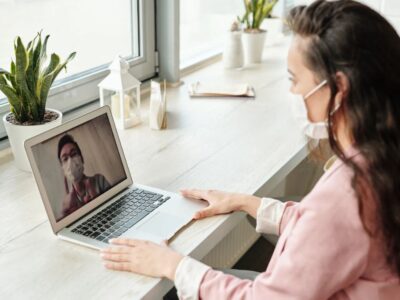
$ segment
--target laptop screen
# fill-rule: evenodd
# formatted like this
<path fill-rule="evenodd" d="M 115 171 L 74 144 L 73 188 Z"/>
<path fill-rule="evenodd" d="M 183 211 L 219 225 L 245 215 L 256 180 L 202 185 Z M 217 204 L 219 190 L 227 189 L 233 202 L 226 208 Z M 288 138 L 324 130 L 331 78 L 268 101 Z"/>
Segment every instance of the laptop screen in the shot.
<path fill-rule="evenodd" d="M 103 114 L 89 121 L 33 146 L 32 151 L 52 210 L 57 222 L 79 209 L 102 194 L 127 178 L 124 168 L 107 114 Z"/>

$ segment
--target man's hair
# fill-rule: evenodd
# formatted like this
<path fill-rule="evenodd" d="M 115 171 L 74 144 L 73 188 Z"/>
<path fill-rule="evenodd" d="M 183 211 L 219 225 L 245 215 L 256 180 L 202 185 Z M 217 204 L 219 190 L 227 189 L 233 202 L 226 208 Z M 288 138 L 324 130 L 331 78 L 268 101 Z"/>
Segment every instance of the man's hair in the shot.
<path fill-rule="evenodd" d="M 77 148 L 78 154 L 82 157 L 82 161 L 84 161 L 83 158 L 79 145 L 76 142 L 71 135 L 67 134 L 66 134 L 59 140 L 58 147 L 58 158 L 61 163 L 61 157 L 60 157 L 62 149 L 66 144 L 73 144 Z"/>

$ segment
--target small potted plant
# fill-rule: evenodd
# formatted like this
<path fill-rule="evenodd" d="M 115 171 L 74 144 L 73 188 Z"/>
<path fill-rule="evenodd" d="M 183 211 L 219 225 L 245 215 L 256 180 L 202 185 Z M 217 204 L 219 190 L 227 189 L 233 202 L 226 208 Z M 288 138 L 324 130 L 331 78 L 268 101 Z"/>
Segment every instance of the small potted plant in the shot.
<path fill-rule="evenodd" d="M 48 34 L 43 41 L 40 32 L 36 37 L 31 41 L 25 47 L 20 37 L 17 37 L 14 43 L 15 61 L 13 59 L 11 63 L 10 72 L 0 68 L 0 91 L 7 97 L 10 107 L 10 112 L 4 116 L 3 120 L 13 153 L 17 167 L 22 170 L 29 171 L 30 167 L 24 147 L 25 140 L 29 138 L 61 124 L 62 118 L 62 113 L 56 110 L 46 108 L 46 103 L 49 91 L 52 84 L 61 70 L 64 69 L 69 61 L 75 57 L 75 52 L 70 54 L 66 61 L 62 62 L 57 54 L 53 53 L 47 63 L 46 47 L 49 38 Z"/>
<path fill-rule="evenodd" d="M 244 0 L 245 9 L 245 13 L 243 17 L 238 20 L 243 24 L 244 28 L 243 35 L 243 42 L 245 62 L 249 64 L 254 63 L 260 63 L 262 58 L 262 54 L 264 46 L 266 35 L 266 31 L 260 28 L 263 21 L 269 16 L 271 12 L 278 0 Z"/>

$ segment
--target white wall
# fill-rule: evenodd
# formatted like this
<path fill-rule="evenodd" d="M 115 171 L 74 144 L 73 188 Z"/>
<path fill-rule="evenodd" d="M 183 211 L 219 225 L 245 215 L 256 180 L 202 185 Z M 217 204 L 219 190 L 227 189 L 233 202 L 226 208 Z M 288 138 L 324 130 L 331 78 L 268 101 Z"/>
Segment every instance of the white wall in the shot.
<path fill-rule="evenodd" d="M 378 2 L 382 2 L 381 5 L 381 10 L 380 10 L 389 20 L 396 29 L 399 34 L 400 32 L 400 1 L 398 0 L 381 0 Z"/>
<path fill-rule="evenodd" d="M 400 33 L 400 1 L 398 0 L 364 0 L 360 1 L 370 6 L 378 11 L 382 14 L 389 20 L 399 33 Z"/>
<path fill-rule="evenodd" d="M 399 34 L 400 32 L 400 1 L 398 0 L 359 0 L 359 1 L 368 5 L 378 11 L 386 17 L 396 29 Z M 312 0 L 295 0 L 295 4 L 308 4 L 314 1 Z"/>

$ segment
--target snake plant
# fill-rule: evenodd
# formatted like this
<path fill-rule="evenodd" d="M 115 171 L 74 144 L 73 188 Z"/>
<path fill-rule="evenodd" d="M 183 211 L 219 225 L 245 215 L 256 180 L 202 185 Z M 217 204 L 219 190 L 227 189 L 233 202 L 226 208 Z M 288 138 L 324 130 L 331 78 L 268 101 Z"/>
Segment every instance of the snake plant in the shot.
<path fill-rule="evenodd" d="M 65 68 L 68 62 L 73 59 L 76 53 L 72 52 L 65 61 L 61 62 L 60 58 L 56 53 L 51 54 L 50 61 L 46 64 L 47 58 L 46 49 L 49 36 L 48 34 L 43 41 L 40 31 L 33 40 L 28 43 L 25 47 L 20 37 L 17 37 L 14 43 L 15 60 L 11 61 L 10 72 L 0 68 L 0 90 L 8 99 L 11 111 L 17 122 L 22 123 L 28 122 L 33 124 L 42 123 L 44 119 L 47 97 L 52 84 L 61 70 Z"/>
<path fill-rule="evenodd" d="M 278 1 L 279 0 L 244 0 L 245 9 L 245 13 L 243 17 L 239 19 L 240 23 L 245 24 L 245 31 L 260 31 L 260 27 L 264 19 L 269 16 L 273 8 Z"/>

